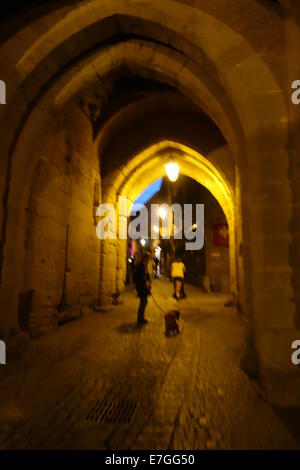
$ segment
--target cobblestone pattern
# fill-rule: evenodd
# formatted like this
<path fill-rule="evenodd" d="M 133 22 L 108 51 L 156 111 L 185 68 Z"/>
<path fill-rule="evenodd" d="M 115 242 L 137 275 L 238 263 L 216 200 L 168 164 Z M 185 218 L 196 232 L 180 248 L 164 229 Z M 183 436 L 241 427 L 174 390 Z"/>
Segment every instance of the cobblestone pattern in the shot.
<path fill-rule="evenodd" d="M 150 300 L 146 312 L 150 324 L 139 330 L 135 325 L 137 300 L 133 292 L 125 294 L 125 302 L 105 314 L 99 314 L 65 326 L 56 333 L 32 344 L 28 362 L 21 363 L 14 373 L 4 379 L 0 389 L 1 406 L 0 411 L 0 449 L 237 449 L 266 449 L 295 448 L 299 446 L 268 404 L 261 400 L 254 385 L 238 366 L 243 346 L 244 325 L 233 309 L 224 309 L 222 299 L 200 295 L 188 285 L 188 298 L 179 305 L 181 312 L 180 335 L 168 338 L 164 335 L 163 315 Z M 91 423 L 86 416 L 97 401 L 108 395 L 113 399 L 133 401 L 138 404 L 134 417 L 130 423 Z M 163 281 L 154 285 L 153 292 L 163 311 L 173 306 L 170 294 L 171 285 Z M 4 418 L 4 410 L 11 418 Z M 47 362 L 52 366 L 45 370 Z"/>

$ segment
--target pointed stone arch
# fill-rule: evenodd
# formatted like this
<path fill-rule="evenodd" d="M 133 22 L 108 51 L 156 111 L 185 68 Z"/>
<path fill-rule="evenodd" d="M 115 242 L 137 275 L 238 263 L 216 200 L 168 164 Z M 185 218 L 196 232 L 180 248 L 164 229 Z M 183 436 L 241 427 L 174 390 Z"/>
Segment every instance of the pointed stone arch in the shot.
<path fill-rule="evenodd" d="M 178 142 L 165 140 L 155 143 L 132 157 L 119 171 L 113 172 L 106 177 L 103 183 L 103 202 L 115 205 L 118 214 L 119 195 L 128 199 L 128 215 L 130 212 L 131 206 L 144 189 L 155 180 L 165 175 L 164 164 L 171 158 L 179 164 L 181 174 L 188 176 L 207 188 L 219 203 L 226 217 L 229 227 L 230 249 L 230 270 L 231 290 L 234 295 L 239 295 L 237 266 L 237 244 L 236 240 L 237 232 L 236 221 L 241 219 L 236 213 L 235 191 L 228 179 L 215 164 L 195 150 Z M 124 289 L 126 273 L 124 265 L 126 254 L 126 244 L 122 241 L 104 240 L 102 244 L 101 269 L 101 298 L 110 298 L 116 290 Z M 112 258 L 118 268 L 117 271 L 111 270 Z"/>
<path fill-rule="evenodd" d="M 0 108 L 0 138 L 2 149 L 0 189 L 2 198 L 0 252 L 0 272 L 7 274 L 7 263 L 20 270 L 20 259 L 16 253 L 23 243 L 23 220 L 34 166 L 33 149 L 37 150 L 40 135 L 44 129 L 56 123 L 58 107 L 56 101 L 58 95 L 71 84 L 75 91 L 73 99 L 82 87 L 93 89 L 100 57 L 109 49 L 110 71 L 121 58 L 136 72 L 150 73 L 159 80 L 172 80 L 176 88 L 204 108 L 221 129 L 238 166 L 236 190 L 237 201 L 241 201 L 242 222 L 241 226 L 243 245 L 240 250 L 246 270 L 247 311 L 253 313 L 254 348 L 259 352 L 261 370 L 269 372 L 265 376 L 267 382 L 278 375 L 291 372 L 289 357 L 291 340 L 296 335 L 294 298 L 295 292 L 291 279 L 293 271 L 297 272 L 298 266 L 291 266 L 290 247 L 293 234 L 290 222 L 293 211 L 290 176 L 289 127 L 290 85 L 277 64 L 285 64 L 287 55 L 284 42 L 285 20 L 252 1 L 246 2 L 257 12 L 260 24 L 270 23 L 268 27 L 279 32 L 278 36 L 270 33 L 269 41 L 265 45 L 263 38 L 255 44 L 256 18 L 249 25 L 252 35 L 236 27 L 236 18 L 227 18 L 226 11 L 218 12 L 202 7 L 200 2 L 193 2 L 193 6 L 178 1 L 168 0 L 150 6 L 147 0 L 105 1 L 90 0 L 66 6 L 31 21 L 30 28 L 26 25 L 2 44 L 0 51 L 1 70 L 9 93 L 9 104 Z M 109 45 L 106 40 L 91 49 L 92 36 L 86 35 L 87 27 L 93 26 L 94 34 L 108 17 L 119 23 L 118 34 L 109 34 Z M 15 315 L 11 294 L 7 289 L 1 290 L 2 315 Z M 138 62 L 140 58 L 132 43 L 146 40 L 147 46 L 138 49 L 145 52 L 145 63 Z M 18 289 L 18 281 L 12 275 L 7 284 Z M 74 75 L 81 84 L 78 89 L 74 88 Z M 67 106 L 61 106 L 60 113 L 67 111 Z M 15 219 L 12 214 L 18 214 L 18 226 Z M 271 356 L 268 350 L 279 352 Z M 280 206 L 280 217 L 276 216 Z"/>

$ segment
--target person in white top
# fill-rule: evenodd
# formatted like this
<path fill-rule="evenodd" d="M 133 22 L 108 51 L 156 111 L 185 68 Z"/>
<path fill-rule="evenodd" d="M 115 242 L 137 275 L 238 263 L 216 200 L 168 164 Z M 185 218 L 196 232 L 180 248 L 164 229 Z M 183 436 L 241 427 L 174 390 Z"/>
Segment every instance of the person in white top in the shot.
<path fill-rule="evenodd" d="M 174 296 L 179 302 L 179 300 L 181 296 L 185 296 L 183 288 L 184 276 L 186 269 L 184 263 L 179 259 L 181 258 L 177 258 L 176 261 L 173 262 L 171 266 L 171 276 L 173 280 L 174 284 Z"/>

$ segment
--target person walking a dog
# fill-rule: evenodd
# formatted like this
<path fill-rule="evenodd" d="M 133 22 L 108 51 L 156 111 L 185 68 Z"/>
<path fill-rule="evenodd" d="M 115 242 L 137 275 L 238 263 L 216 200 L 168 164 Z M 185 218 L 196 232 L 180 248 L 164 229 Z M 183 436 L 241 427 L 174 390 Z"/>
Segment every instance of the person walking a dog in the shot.
<path fill-rule="evenodd" d="M 136 268 L 135 277 L 135 284 L 137 293 L 140 300 L 137 317 L 137 325 L 143 325 L 149 322 L 144 318 L 145 312 L 146 307 L 148 302 L 148 297 L 151 293 L 151 280 L 148 268 L 150 256 L 148 253 L 142 255 L 141 261 L 137 264 Z"/>

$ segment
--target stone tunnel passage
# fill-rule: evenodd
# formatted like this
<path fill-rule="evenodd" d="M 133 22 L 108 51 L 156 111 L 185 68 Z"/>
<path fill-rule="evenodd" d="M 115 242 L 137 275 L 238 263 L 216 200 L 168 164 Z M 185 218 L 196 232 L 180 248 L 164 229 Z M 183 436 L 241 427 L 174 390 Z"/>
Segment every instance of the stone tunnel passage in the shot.
<path fill-rule="evenodd" d="M 208 295 L 199 293 L 199 289 L 187 284 L 187 298 L 180 303 L 180 335 L 168 338 L 164 334 L 163 315 L 150 298 L 146 313 L 149 323 L 142 329 L 136 328 L 136 312 L 138 301 L 132 288 L 125 292 L 123 304 L 64 326 L 56 332 L 38 339 L 30 345 L 25 355 L 18 364 L 8 365 L 1 380 L 0 395 L 0 449 L 207 449 L 264 449 L 299 448 L 300 444 L 261 395 L 258 386 L 238 367 L 244 348 L 245 323 L 232 307 L 226 308 L 222 305 L 229 297 L 223 294 Z M 175 302 L 172 297 L 172 285 L 166 278 L 154 282 L 153 295 L 163 309 L 172 308 Z M 110 406 L 111 414 L 103 412 Z"/>
<path fill-rule="evenodd" d="M 160 178 L 150 185 L 138 198 L 132 206 L 134 210 L 148 210 L 144 221 L 147 225 L 145 232 L 145 240 L 128 240 L 126 283 L 131 281 L 133 274 L 134 257 L 142 251 L 151 252 L 153 259 L 157 264 L 152 271 L 154 276 L 158 276 L 163 272 L 165 276 L 170 276 L 170 265 L 173 257 L 182 259 L 186 267 L 185 281 L 199 287 L 205 292 L 221 292 L 230 293 L 235 291 L 236 287 L 230 275 L 230 248 L 228 223 L 222 208 L 218 202 L 206 188 L 195 180 L 180 173 L 180 166 L 177 165 L 178 175 L 176 181 L 171 182 L 167 176 Z M 196 223 L 196 207 L 199 211 L 203 209 L 203 220 Z M 203 237 L 203 245 L 201 249 L 195 249 L 196 240 Z M 171 219 L 174 224 L 172 232 L 172 240 L 167 232 Z M 191 248 L 187 246 L 187 236 L 194 235 Z M 129 223 L 133 220 L 136 227 L 135 216 L 130 212 Z M 191 228 L 198 228 L 198 233 L 191 234 Z M 168 211 L 173 206 L 175 212 L 168 216 Z M 161 210 L 164 218 L 159 217 Z M 183 219 L 187 213 L 187 220 Z M 142 238 L 140 232 L 138 238 Z M 167 236 L 166 240 L 162 236 Z"/>
<path fill-rule="evenodd" d="M 17 419 L 25 420 L 12 445 L 24 445 L 23 435 L 28 431 L 28 447 L 54 445 L 54 424 L 59 422 L 67 434 L 81 418 L 73 414 L 71 403 L 85 416 L 104 413 L 106 406 L 137 416 L 144 403 L 134 395 L 127 404 L 119 401 L 119 385 L 109 372 L 117 369 L 117 345 L 124 348 L 118 358 L 132 383 L 146 387 L 153 435 L 158 439 L 160 418 L 169 426 L 160 445 L 189 447 L 180 430 L 191 438 L 190 429 L 196 429 L 195 445 L 204 446 L 208 440 L 222 442 L 227 448 L 294 446 L 269 406 L 256 397 L 250 383 L 235 361 L 241 353 L 244 371 L 259 379 L 261 396 L 274 405 L 292 410 L 300 406 L 300 368 L 291 363 L 291 345 L 300 335 L 299 109 L 291 100 L 291 83 L 300 76 L 299 2 L 258 0 L 230 0 L 223 2 L 168 0 L 61 0 L 57 2 L 40 2 L 39 8 L 26 7 L 26 14 L 0 18 L 0 79 L 6 87 L 6 104 L 0 105 L 0 341 L 6 341 L 6 365 L 1 367 L 1 375 L 15 370 L 19 390 L 22 403 L 12 401 L 3 412 L 8 433 Z M 230 290 L 241 316 L 217 314 L 213 317 L 186 312 L 183 335 L 169 342 L 157 341 L 160 329 L 157 317 L 141 335 L 114 329 L 126 322 L 121 315 L 135 315 L 136 299 L 126 292 L 124 306 L 109 310 L 117 292 L 124 292 L 126 271 L 126 246 L 118 241 L 101 242 L 96 238 L 97 208 L 102 202 L 117 204 L 118 195 L 128 196 L 130 206 L 147 185 L 162 175 L 165 161 L 171 157 L 179 163 L 182 175 L 202 184 L 218 202 L 228 222 Z M 53 394 L 53 415 L 45 389 L 53 390 L 51 357 L 68 379 Z M 138 378 L 130 373 L 130 360 L 139 357 L 139 338 L 158 351 L 151 363 L 150 350 L 143 350 L 141 362 L 137 359 Z M 192 409 L 178 408 L 187 370 L 192 378 L 190 386 Z M 100 435 L 101 446 L 126 445 L 116 434 Z M 209 433 L 220 432 L 220 415 L 226 425 L 222 439 L 211 438 Z M 173 396 L 171 417 L 159 415 Z M 87 384 L 78 385 L 77 371 L 83 369 Z M 36 422 L 34 406 L 42 412 L 46 423 Z M 16 356 L 26 365 L 26 374 L 17 370 Z M 211 424 L 198 421 L 203 406 Z M 150 381 L 142 362 L 150 366 L 155 380 Z M 200 311 L 211 308 L 199 294 Z M 147 427 L 135 430 L 142 440 L 147 434 Z M 90 315 L 103 307 L 109 309 L 106 315 Z M 223 397 L 213 393 L 220 388 L 227 402 L 221 407 Z M 121 387 L 124 394 L 128 385 L 124 374 Z M 49 366 L 49 383 L 41 370 Z M 80 398 L 91 394 L 90 406 Z M 72 373 L 71 362 L 77 356 L 78 363 Z M 38 376 L 44 389 L 38 396 Z M 239 417 L 231 405 L 238 402 Z M 127 446 L 143 445 L 133 439 Z M 37 399 L 30 404 L 29 391 Z M 99 356 L 99 343 L 106 353 Z M 220 346 L 213 348 L 217 334 Z M 60 353 L 66 360 L 58 365 Z M 228 361 L 228 377 L 223 357 Z M 78 323 L 65 324 L 77 318 Z M 184 357 L 189 365 L 183 368 Z"/>
<path fill-rule="evenodd" d="M 226 149 L 222 148 L 210 156 L 211 162 L 194 150 L 177 142 L 169 141 L 162 141 L 151 146 L 142 152 L 137 154 L 122 168 L 113 172 L 104 181 L 103 202 L 113 204 L 117 209 L 115 213 L 124 215 L 124 210 L 119 207 L 120 196 L 125 197 L 128 203 L 127 214 L 129 215 L 134 202 L 143 190 L 156 179 L 165 176 L 165 165 L 169 160 L 177 162 L 181 176 L 186 176 L 203 185 L 218 202 L 225 215 L 225 221 L 228 225 L 229 235 L 229 255 L 230 273 L 229 290 L 240 299 L 241 280 L 243 273 L 238 271 L 237 246 L 237 235 L 242 228 L 237 227 L 238 213 L 235 203 L 235 193 L 229 182 L 212 163 L 228 157 Z M 111 297 L 116 290 L 123 291 L 126 275 L 127 243 L 123 240 L 112 240 L 108 239 L 103 241 L 101 248 L 101 279 L 102 283 L 101 298 Z M 204 219 L 209 221 L 210 216 L 209 211 L 213 210 L 209 203 L 210 199 L 207 199 L 207 219 L 205 214 Z M 175 199 L 172 203 L 180 202 L 182 207 L 184 203 L 189 201 L 187 194 L 182 202 Z M 194 201 L 194 205 L 201 202 L 200 194 Z"/>

